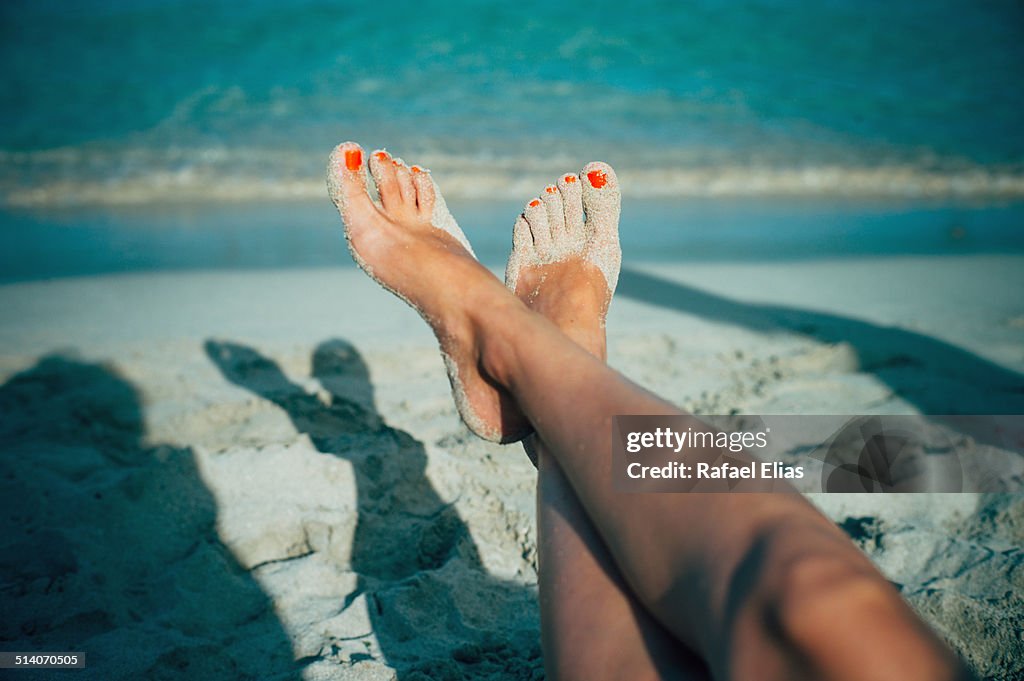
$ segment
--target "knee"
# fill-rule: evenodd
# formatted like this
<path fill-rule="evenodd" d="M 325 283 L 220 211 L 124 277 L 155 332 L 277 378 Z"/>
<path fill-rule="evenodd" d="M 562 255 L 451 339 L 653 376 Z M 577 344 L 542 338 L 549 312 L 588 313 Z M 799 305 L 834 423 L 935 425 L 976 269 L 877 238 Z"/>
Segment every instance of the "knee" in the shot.
<path fill-rule="evenodd" d="M 889 584 L 878 574 L 864 566 L 854 564 L 845 556 L 814 555 L 795 558 L 782 567 L 774 594 L 767 598 L 767 617 L 784 637 L 796 643 L 815 647 L 842 630 L 869 625 L 872 620 L 884 611 L 890 610 L 899 598 Z"/>
<path fill-rule="evenodd" d="M 858 678 L 886 680 L 937 679 L 961 678 L 961 667 L 901 600 L 897 592 L 868 564 L 844 556 L 819 555 L 799 558 L 784 567 L 774 597 L 767 599 L 769 605 L 766 619 L 786 649 L 812 671 L 815 678 Z"/>

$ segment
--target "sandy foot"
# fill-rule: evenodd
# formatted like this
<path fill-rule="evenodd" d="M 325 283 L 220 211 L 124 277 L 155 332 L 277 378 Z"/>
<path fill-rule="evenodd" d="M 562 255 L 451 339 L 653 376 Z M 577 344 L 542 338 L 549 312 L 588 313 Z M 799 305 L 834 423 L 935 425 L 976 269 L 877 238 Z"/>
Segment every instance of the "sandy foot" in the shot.
<path fill-rule="evenodd" d="M 564 174 L 556 183 L 546 187 L 539 198 L 531 199 L 516 222 L 513 231 L 513 247 L 506 270 L 506 285 L 531 308 L 550 319 L 579 344 L 603 359 L 605 355 L 604 321 L 617 282 L 621 259 L 618 237 L 618 222 L 621 202 L 618 183 L 614 171 L 606 164 L 592 161 L 578 175 Z"/>
<path fill-rule="evenodd" d="M 499 282 L 476 260 L 466 238 L 448 211 L 428 171 L 418 166 L 408 166 L 381 149 L 372 153 L 368 161 L 363 150 L 353 142 L 340 143 L 331 155 L 327 172 L 328 190 L 343 219 L 348 246 L 357 264 L 374 280 L 413 307 L 432 328 L 438 340 L 460 416 L 473 433 L 490 441 L 511 442 L 524 438 L 532 429 L 509 395 L 487 379 L 479 370 L 479 353 L 473 328 L 475 311 L 492 309 L 504 300 L 517 304 L 502 288 Z M 376 185 L 379 202 L 373 202 L 367 190 L 367 165 Z"/>

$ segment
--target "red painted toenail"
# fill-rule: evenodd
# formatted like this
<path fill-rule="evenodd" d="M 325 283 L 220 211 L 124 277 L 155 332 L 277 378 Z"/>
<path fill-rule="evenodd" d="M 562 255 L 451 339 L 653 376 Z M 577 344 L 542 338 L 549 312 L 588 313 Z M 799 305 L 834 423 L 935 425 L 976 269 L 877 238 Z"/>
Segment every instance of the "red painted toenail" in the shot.
<path fill-rule="evenodd" d="M 347 150 L 344 152 L 346 168 L 350 171 L 357 171 L 361 167 L 362 161 L 362 151 L 357 149 L 355 150 Z"/>
<path fill-rule="evenodd" d="M 546 193 L 552 194 L 556 193 L 557 189 L 554 185 L 548 185 L 545 189 Z"/>
<path fill-rule="evenodd" d="M 393 160 L 393 165 L 396 167 L 400 167 L 403 165 L 400 161 L 396 160 Z"/>
<path fill-rule="evenodd" d="M 594 170 L 587 173 L 588 179 L 593 187 L 597 189 L 603 188 L 608 182 L 606 173 L 601 170 Z"/>
<path fill-rule="evenodd" d="M 538 199 L 534 199 L 530 201 L 528 205 L 531 207 L 536 207 L 540 205 L 541 203 Z"/>
<path fill-rule="evenodd" d="M 423 172 L 423 169 L 417 165 L 413 165 L 412 167 L 411 165 L 411 172 L 415 174 Z"/>
<path fill-rule="evenodd" d="M 380 161 L 384 161 L 388 159 L 389 155 L 384 151 L 379 151 L 375 153 L 375 157 Z"/>
<path fill-rule="evenodd" d="M 577 180 L 576 176 L 572 175 L 567 175 L 562 179 L 568 184 L 575 183 Z"/>

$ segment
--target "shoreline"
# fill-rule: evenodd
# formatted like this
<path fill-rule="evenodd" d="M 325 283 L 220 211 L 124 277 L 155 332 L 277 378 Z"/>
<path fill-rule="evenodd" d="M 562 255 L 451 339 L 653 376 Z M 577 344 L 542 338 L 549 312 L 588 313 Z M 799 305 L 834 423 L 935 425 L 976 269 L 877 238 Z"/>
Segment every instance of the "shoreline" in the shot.
<path fill-rule="evenodd" d="M 627 264 L 809 262 L 817 260 L 1024 253 L 1024 201 L 972 202 L 919 200 L 869 201 L 842 199 L 748 199 L 740 201 L 643 199 L 626 202 L 619 230 Z M 0 283 L 133 271 L 227 270 L 335 267 L 352 268 L 335 209 L 325 198 L 321 201 L 157 205 L 150 207 L 98 207 L 36 211 L 0 211 Z M 484 265 L 502 269 L 511 245 L 511 223 L 529 196 L 521 201 L 456 201 L 450 206 Z"/>

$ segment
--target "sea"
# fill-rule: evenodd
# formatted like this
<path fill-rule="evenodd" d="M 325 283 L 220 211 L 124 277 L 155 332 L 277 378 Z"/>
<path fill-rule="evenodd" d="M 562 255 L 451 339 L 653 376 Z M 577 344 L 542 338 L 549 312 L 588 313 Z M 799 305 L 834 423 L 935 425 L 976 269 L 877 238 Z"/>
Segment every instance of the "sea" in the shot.
<path fill-rule="evenodd" d="M 153 269 L 328 266 L 349 264 L 322 179 L 331 147 L 349 138 L 429 167 L 483 259 L 498 262 L 507 250 L 514 215 L 550 178 L 597 158 L 613 164 L 623 181 L 623 248 L 638 259 L 746 259 L 860 256 L 878 254 L 1024 251 L 1024 6 L 1017 0 L 942 0 L 896 3 L 873 0 L 699 1 L 365 1 L 5 0 L 0 8 L 0 281 Z"/>

